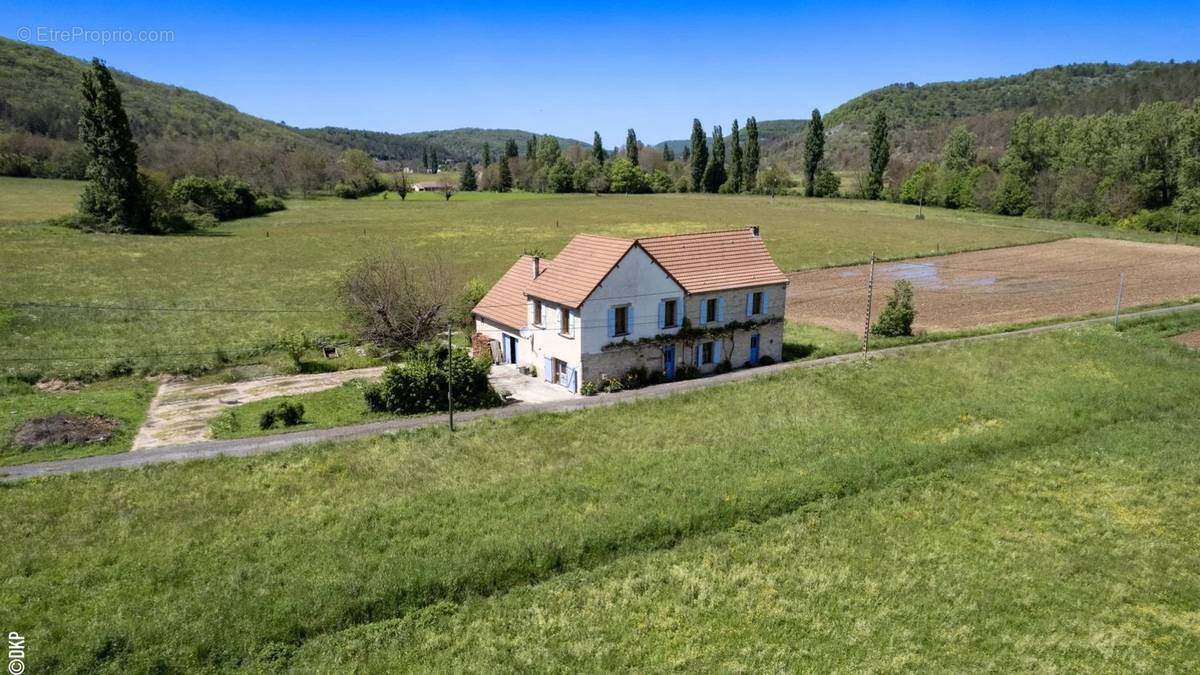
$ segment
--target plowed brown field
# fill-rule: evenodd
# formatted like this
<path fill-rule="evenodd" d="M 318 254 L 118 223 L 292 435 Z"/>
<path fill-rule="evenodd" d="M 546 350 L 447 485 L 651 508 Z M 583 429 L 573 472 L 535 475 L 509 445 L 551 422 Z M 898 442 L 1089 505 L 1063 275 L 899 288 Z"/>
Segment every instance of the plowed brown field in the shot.
<path fill-rule="evenodd" d="M 917 330 L 947 330 L 1016 323 L 1114 310 L 1122 271 L 1126 274 L 1123 306 L 1130 307 L 1200 297 L 1200 247 L 1168 245 L 1086 238 L 876 264 L 873 317 L 877 318 L 894 281 L 904 278 L 913 282 Z M 789 274 L 787 317 L 792 320 L 826 326 L 837 330 L 861 331 L 866 301 L 867 264 Z"/>

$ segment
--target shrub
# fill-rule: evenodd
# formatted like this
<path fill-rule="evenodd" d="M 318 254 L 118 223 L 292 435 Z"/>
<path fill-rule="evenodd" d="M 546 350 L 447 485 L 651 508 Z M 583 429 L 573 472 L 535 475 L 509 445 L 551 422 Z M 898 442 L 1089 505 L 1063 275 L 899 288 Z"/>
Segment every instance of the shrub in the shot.
<path fill-rule="evenodd" d="M 833 171 L 827 168 L 822 168 L 815 176 L 813 188 L 813 193 L 815 197 L 834 197 L 838 195 L 840 188 L 841 180 Z"/>
<path fill-rule="evenodd" d="M 725 359 L 720 362 L 715 366 L 714 370 L 714 374 L 720 374 L 729 372 L 733 370 L 733 366 L 729 359 Z"/>
<path fill-rule="evenodd" d="M 600 392 L 594 383 L 589 381 L 590 382 L 585 382 L 580 386 L 579 393 L 584 396 L 595 396 Z"/>
<path fill-rule="evenodd" d="M 186 212 L 207 213 L 222 221 L 259 215 L 259 199 L 249 185 L 236 177 L 222 176 L 214 179 L 200 176 L 186 176 L 173 181 L 169 194 L 174 205 Z"/>
<path fill-rule="evenodd" d="M 758 363 L 759 366 L 765 366 L 774 364 L 775 360 L 771 356 L 767 355 L 764 355 L 759 358 Z"/>
<path fill-rule="evenodd" d="M 298 373 L 302 365 L 301 361 L 305 351 L 310 347 L 310 343 L 304 332 L 286 335 L 280 338 L 279 343 L 280 347 L 286 351 L 292 361 Z"/>
<path fill-rule="evenodd" d="M 401 364 L 388 367 L 378 388 L 371 388 L 364 392 L 364 398 L 373 411 L 382 411 L 404 414 L 426 413 L 447 410 L 447 396 L 448 370 L 452 373 L 455 407 L 464 409 L 497 406 L 503 401 L 488 380 L 491 364 L 489 357 L 474 359 L 464 352 L 457 350 L 448 354 L 444 346 L 425 345 L 414 351 L 411 358 Z"/>
<path fill-rule="evenodd" d="M 281 198 L 271 195 L 266 196 L 261 196 L 256 199 L 256 209 L 257 213 L 262 214 L 278 211 L 286 209 L 286 205 Z"/>
<path fill-rule="evenodd" d="M 908 280 L 902 279 L 896 282 L 878 321 L 871 329 L 872 334 L 889 337 L 908 336 L 912 335 L 912 326 L 916 313 L 913 307 L 913 293 L 911 284 Z"/>
<path fill-rule="evenodd" d="M 621 379 L 617 378 L 607 378 L 602 385 L 602 391 L 609 393 L 616 393 L 624 390 L 625 387 Z"/>
<path fill-rule="evenodd" d="M 260 414 L 259 423 L 259 428 L 262 430 L 266 430 L 274 427 L 277 420 L 276 410 L 274 408 L 265 410 Z"/>
<path fill-rule="evenodd" d="M 277 417 L 287 427 L 295 426 L 302 423 L 305 410 L 303 404 L 291 401 L 285 401 L 280 403 L 276 410 Z"/>

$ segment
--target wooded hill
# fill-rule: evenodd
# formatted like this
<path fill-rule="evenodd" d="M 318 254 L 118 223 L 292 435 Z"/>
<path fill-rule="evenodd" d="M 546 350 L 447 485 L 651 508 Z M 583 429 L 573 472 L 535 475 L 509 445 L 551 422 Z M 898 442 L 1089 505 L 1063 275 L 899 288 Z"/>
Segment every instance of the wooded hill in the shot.
<path fill-rule="evenodd" d="M 307 137 L 338 148 L 350 148 L 363 150 L 377 159 L 388 161 L 420 161 L 426 149 L 436 151 L 440 158 L 454 162 L 469 161 L 477 163 L 482 160 L 483 143 L 489 144 L 493 159 L 502 154 L 507 140 L 514 139 L 523 150 L 526 146 L 528 139 L 535 134 L 526 130 L 466 128 L 446 130 L 415 132 L 400 134 L 333 127 L 323 127 L 312 129 L 298 129 L 300 133 Z M 557 137 L 564 150 L 572 146 L 591 147 L 580 140 Z"/>
<path fill-rule="evenodd" d="M 484 142 L 489 142 L 493 152 L 499 155 L 507 138 L 514 138 L 523 147 L 531 132 L 521 130 L 461 129 L 400 134 L 332 128 L 300 129 L 248 115 L 221 101 L 184 88 L 149 81 L 113 69 L 139 147 L 140 163 L 173 176 L 237 174 L 266 189 L 299 183 L 296 175 L 321 164 L 331 165 L 339 150 L 359 148 L 379 159 L 419 161 L 426 146 L 445 161 L 479 160 Z M 86 63 L 47 48 L 0 38 L 0 175 L 28 175 L 70 178 L 82 178 L 86 161 L 75 142 L 80 108 L 79 82 Z M 559 138 L 564 148 L 583 144 L 578 140 Z"/>
<path fill-rule="evenodd" d="M 824 117 L 830 135 L 826 153 L 835 168 L 856 170 L 865 165 L 865 132 L 878 111 L 885 112 L 893 131 L 893 161 L 905 165 L 935 158 L 953 127 L 962 124 L 977 135 L 980 154 L 986 159 L 998 159 L 1007 144 L 1013 120 L 1022 112 L 1031 112 L 1038 116 L 1059 115 L 1078 116 L 1108 112 L 1129 113 L 1142 104 L 1157 101 L 1177 101 L 1189 103 L 1200 95 L 1200 62 L 1167 63 L 1137 62 L 1126 65 L 1102 63 L 1061 65 L 1012 76 L 926 84 L 894 84 L 868 92 L 835 108 Z"/>
<path fill-rule="evenodd" d="M 878 110 L 887 113 L 892 132 L 892 171 L 901 172 L 924 160 L 936 159 L 952 127 L 962 124 L 976 134 L 979 157 L 985 161 L 997 160 L 1006 146 L 1014 118 L 1027 110 L 1039 115 L 1081 115 L 1108 111 L 1129 112 L 1142 103 L 1165 100 L 1189 102 L 1200 94 L 1200 62 L 1136 64 L 1077 64 L 1041 69 L 1014 76 L 928 84 L 894 84 L 866 93 L 830 111 L 825 117 L 828 134 L 825 156 L 833 169 L 859 171 L 866 165 L 867 127 Z M 354 147 L 382 160 L 420 161 L 427 147 L 444 162 L 479 161 L 485 141 L 498 156 L 508 138 L 514 138 L 523 150 L 531 131 L 472 128 L 399 134 L 337 128 L 299 129 L 248 115 L 221 101 L 186 89 L 152 82 L 115 70 L 144 165 L 170 174 L 239 174 L 262 189 L 273 190 L 319 180 L 338 152 Z M 0 38 L 0 174 L 81 177 L 85 161 L 75 142 L 79 105 L 77 87 L 84 63 L 49 49 Z M 780 163 L 794 170 L 800 168 L 806 119 L 758 121 L 764 166 Z M 574 139 L 558 138 L 565 153 L 590 145 Z M 677 157 L 682 157 L 685 139 L 657 143 L 657 149 L 669 144 Z M 703 119 L 706 130 L 719 123 L 729 130 L 731 120 Z M 623 139 L 606 139 L 608 150 Z M 679 120 L 682 131 L 691 120 Z"/>

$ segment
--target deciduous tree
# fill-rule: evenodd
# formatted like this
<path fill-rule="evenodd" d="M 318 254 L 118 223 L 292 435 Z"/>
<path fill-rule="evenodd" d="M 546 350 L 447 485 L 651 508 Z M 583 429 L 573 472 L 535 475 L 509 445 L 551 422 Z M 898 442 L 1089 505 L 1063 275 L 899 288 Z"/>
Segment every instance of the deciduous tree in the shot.
<path fill-rule="evenodd" d="M 744 191 L 751 192 L 755 190 L 760 163 L 760 149 L 757 122 L 755 117 L 751 116 L 747 120 L 746 124 L 747 142 L 747 147 L 745 163 L 745 173 L 742 181 Z"/>
<path fill-rule="evenodd" d="M 886 113 L 881 110 L 876 115 L 873 121 L 871 130 L 869 156 L 869 170 L 864 190 L 866 199 L 880 199 L 882 195 L 884 178 L 890 158 L 890 146 L 888 124 Z"/>
<path fill-rule="evenodd" d="M 701 192 L 705 191 L 704 177 L 708 161 L 708 151 L 706 137 L 701 122 L 694 118 L 690 144 L 692 189 L 693 192 Z"/>
<path fill-rule="evenodd" d="M 825 131 L 820 111 L 814 108 L 805 139 L 804 152 L 805 194 L 810 197 L 815 194 L 815 185 L 816 175 L 824 158 Z"/>
<path fill-rule="evenodd" d="M 728 181 L 728 191 L 734 193 L 738 193 L 742 191 L 742 183 L 744 171 L 744 165 L 738 121 L 735 119 L 732 124 L 731 133 L 731 153 L 729 174 Z"/>
<path fill-rule="evenodd" d="M 703 181 L 705 191 L 713 193 L 718 192 L 727 179 L 725 163 L 725 153 L 722 127 L 718 125 L 713 127 L 712 148 L 708 163 L 705 169 Z"/>

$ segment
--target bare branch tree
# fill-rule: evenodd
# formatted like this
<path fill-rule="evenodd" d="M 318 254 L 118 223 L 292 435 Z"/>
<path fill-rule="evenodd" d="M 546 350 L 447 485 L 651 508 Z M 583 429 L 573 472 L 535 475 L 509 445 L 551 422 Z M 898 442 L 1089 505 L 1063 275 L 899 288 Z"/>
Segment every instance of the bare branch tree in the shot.
<path fill-rule="evenodd" d="M 462 285 L 453 269 L 437 256 L 413 256 L 393 251 L 362 260 L 348 271 L 339 283 L 338 297 L 346 309 L 351 329 L 362 339 L 388 349 L 406 350 L 434 337 L 443 330 L 455 307 Z"/>

